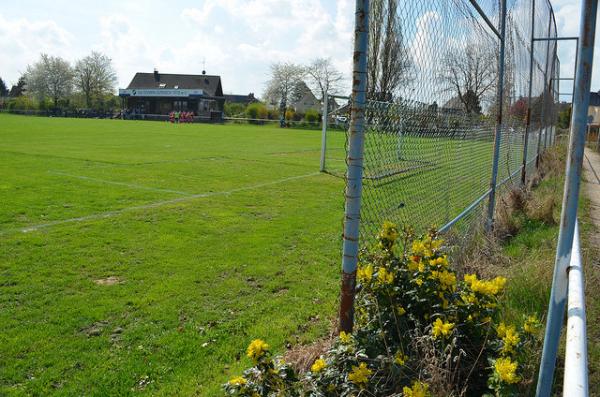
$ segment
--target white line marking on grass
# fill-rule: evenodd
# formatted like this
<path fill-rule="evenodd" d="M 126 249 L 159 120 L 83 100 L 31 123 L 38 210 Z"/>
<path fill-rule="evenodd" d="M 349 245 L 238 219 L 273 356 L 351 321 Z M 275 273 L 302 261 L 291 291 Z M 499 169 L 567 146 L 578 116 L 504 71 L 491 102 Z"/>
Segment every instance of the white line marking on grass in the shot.
<path fill-rule="evenodd" d="M 17 231 L 24 233 L 36 231 L 54 226 L 71 223 L 90 221 L 109 218 L 128 212 L 157 208 L 162 206 L 190 201 L 196 199 L 222 195 L 228 195 L 239 192 L 252 190 L 260 188 L 279 184 L 294 180 L 306 178 L 322 174 L 319 172 L 312 173 L 284 178 L 277 180 L 258 184 L 234 189 L 227 191 L 203 193 L 167 200 L 152 203 L 143 205 L 128 207 L 122 209 L 93 214 L 85 216 L 54 221 L 42 224 L 34 225 L 22 228 L 0 231 L 0 235 L 2 235 Z"/>
<path fill-rule="evenodd" d="M 91 177 L 66 173 L 59 171 L 49 170 L 48 173 L 56 175 L 79 179 L 89 181 L 115 185 L 127 187 L 131 188 L 165 193 L 172 193 L 187 196 L 193 195 L 193 193 L 167 189 L 149 187 L 141 185 L 107 180 Z"/>

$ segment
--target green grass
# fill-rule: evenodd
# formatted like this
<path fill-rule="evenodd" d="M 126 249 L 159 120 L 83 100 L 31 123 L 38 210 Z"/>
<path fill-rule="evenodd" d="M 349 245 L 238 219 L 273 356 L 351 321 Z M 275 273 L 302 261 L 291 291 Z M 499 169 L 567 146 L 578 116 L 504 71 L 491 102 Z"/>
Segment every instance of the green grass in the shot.
<path fill-rule="evenodd" d="M 335 313 L 343 204 L 343 180 L 318 173 L 320 132 L 236 125 L 172 125 L 164 123 L 38 118 L 0 115 L 0 346 L 0 395 L 119 395 L 140 394 L 173 395 L 219 395 L 222 382 L 248 364 L 243 354 L 245 346 L 255 337 L 264 337 L 280 352 L 287 341 L 295 343 L 314 339 L 328 328 L 328 315 Z M 97 285 L 95 281 L 113 276 L 121 281 L 117 285 Z"/>
<path fill-rule="evenodd" d="M 154 122 L 23 117 L 0 114 L 0 337 L 0 395 L 221 395 L 220 384 L 249 364 L 243 351 L 252 338 L 263 337 L 280 353 L 286 344 L 308 342 L 325 333 L 335 312 L 338 291 L 344 180 L 319 173 L 320 131 L 286 130 L 270 126 L 226 125 L 176 125 Z M 451 140 L 437 136 L 412 136 L 403 143 L 414 158 L 433 165 L 412 172 L 366 183 L 363 220 L 370 237 L 383 219 L 422 228 L 444 224 L 488 189 L 491 169 L 492 140 Z M 393 159 L 397 154 L 397 138 L 368 134 L 366 148 L 368 159 Z M 344 168 L 345 132 L 328 134 L 328 162 L 338 172 Z M 367 171 L 374 174 L 388 165 L 367 159 Z M 96 281 L 117 277 L 115 285 L 99 285 Z M 502 160 L 499 179 L 509 174 Z M 519 165 L 519 158 L 509 158 L 512 169 Z M 501 148 L 501 159 L 508 158 L 508 147 Z"/>

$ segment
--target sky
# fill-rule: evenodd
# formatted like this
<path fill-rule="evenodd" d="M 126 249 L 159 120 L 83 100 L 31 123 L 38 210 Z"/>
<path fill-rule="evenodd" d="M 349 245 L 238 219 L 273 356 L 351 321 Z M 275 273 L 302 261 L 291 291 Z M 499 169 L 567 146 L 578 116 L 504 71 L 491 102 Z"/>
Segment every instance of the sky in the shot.
<path fill-rule="evenodd" d="M 134 1 L 118 0 L 42 1 L 24 0 L 14 1 L 0 0 L 0 75 L 9 86 L 14 84 L 29 64 L 34 63 L 42 52 L 63 57 L 72 63 L 94 50 L 107 54 L 112 60 L 118 76 L 118 86 L 124 89 L 137 71 L 150 72 L 155 68 L 164 73 L 199 73 L 204 69 L 210 74 L 221 75 L 224 93 L 246 94 L 253 92 L 260 96 L 264 91 L 271 63 L 286 62 L 306 63 L 317 57 L 329 57 L 338 70 L 350 78 L 355 1 L 351 0 L 180 0 L 161 1 L 157 0 Z M 578 34 L 581 0 L 552 0 L 559 36 L 574 36 Z M 560 42 L 561 76 L 569 76 L 573 74 L 575 47 L 571 42 Z M 591 90 L 600 91 L 600 37 L 596 41 L 596 60 Z M 569 82 L 564 82 L 561 91 L 570 92 Z"/>

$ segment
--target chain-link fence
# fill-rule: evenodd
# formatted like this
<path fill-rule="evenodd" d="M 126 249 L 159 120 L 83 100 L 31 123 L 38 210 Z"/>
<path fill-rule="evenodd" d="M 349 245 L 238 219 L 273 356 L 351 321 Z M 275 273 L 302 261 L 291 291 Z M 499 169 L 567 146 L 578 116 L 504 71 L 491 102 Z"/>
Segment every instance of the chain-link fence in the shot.
<path fill-rule="evenodd" d="M 552 8 L 547 0 L 516 0 L 507 2 L 505 31 L 502 27 L 500 1 L 431 0 L 423 1 L 382 2 L 395 7 L 394 37 L 395 65 L 385 60 L 385 44 L 373 44 L 374 39 L 384 43 L 391 21 L 378 28 L 376 1 L 371 2 L 368 56 L 379 56 L 367 62 L 367 94 L 369 98 L 366 105 L 360 232 L 362 244 L 371 241 L 385 219 L 421 232 L 433 225 L 445 230 L 468 230 L 485 219 L 484 210 L 492 192 L 491 183 L 497 127 L 500 134 L 496 188 L 501 189 L 521 183 L 523 175 L 531 174 L 539 154 L 554 142 L 559 66 L 556 50 L 556 28 Z M 350 118 L 348 101 L 337 97 L 335 103 L 328 102 L 326 121 L 323 170 L 342 177 L 346 169 L 347 123 Z M 500 61 L 504 69 L 503 87 L 499 86 Z M 396 78 L 397 85 L 384 85 L 383 80 Z M 499 58 L 502 39 L 505 47 L 504 59 Z M 502 111 L 501 123 L 498 127 L 500 96 Z"/>

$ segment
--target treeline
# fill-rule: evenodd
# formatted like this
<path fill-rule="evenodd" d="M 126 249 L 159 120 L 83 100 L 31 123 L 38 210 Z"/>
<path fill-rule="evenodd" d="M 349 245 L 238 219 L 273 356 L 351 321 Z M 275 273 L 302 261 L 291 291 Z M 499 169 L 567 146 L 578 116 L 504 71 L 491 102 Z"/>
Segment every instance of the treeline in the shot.
<path fill-rule="evenodd" d="M 224 107 L 224 116 L 231 118 L 240 118 L 262 120 L 280 120 L 281 117 L 280 110 L 274 107 L 270 108 L 263 102 L 256 101 L 248 104 L 225 102 Z M 320 121 L 321 115 L 317 110 L 312 109 L 308 109 L 304 112 L 296 111 L 289 107 L 285 112 L 285 120 L 288 122 L 294 122 L 317 123 Z"/>
<path fill-rule="evenodd" d="M 114 112 L 119 109 L 119 98 L 115 94 L 117 77 L 110 58 L 101 53 L 93 51 L 90 55 L 78 60 L 72 65 L 63 58 L 42 53 L 36 63 L 27 66 L 26 71 L 9 90 L 0 77 L 0 109 L 11 111 L 38 111 L 59 114 L 71 113 L 90 114 L 105 114 Z"/>

